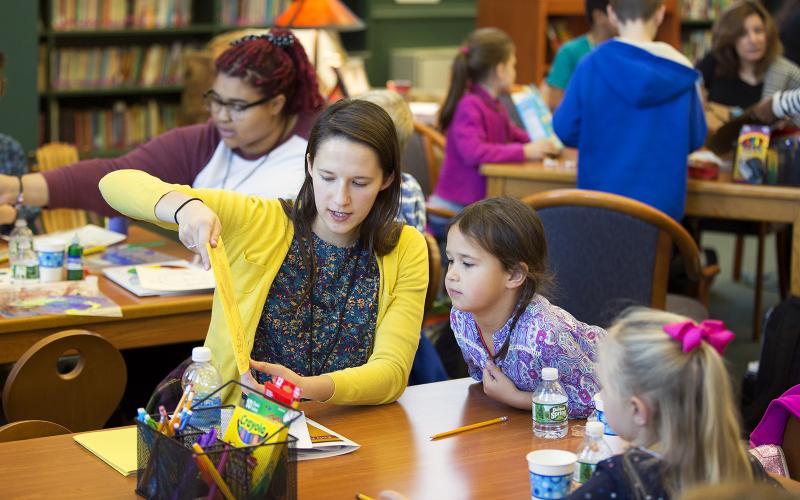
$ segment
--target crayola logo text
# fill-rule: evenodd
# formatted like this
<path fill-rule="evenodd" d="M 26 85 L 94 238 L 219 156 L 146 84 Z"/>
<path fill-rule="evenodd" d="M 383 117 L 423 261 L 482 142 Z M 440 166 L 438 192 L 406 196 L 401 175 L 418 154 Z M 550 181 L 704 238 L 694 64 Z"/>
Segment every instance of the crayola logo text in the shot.
<path fill-rule="evenodd" d="M 242 415 L 238 422 L 239 427 L 244 429 L 253 434 L 256 434 L 263 437 L 266 433 L 266 428 L 264 424 L 256 421 L 248 417 L 247 415 Z"/>

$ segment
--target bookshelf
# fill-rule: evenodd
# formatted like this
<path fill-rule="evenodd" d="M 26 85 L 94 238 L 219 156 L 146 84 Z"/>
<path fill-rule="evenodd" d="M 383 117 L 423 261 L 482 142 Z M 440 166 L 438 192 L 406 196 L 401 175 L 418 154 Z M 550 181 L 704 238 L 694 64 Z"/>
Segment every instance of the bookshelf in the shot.
<path fill-rule="evenodd" d="M 589 26 L 584 14 L 584 0 L 477 0 L 477 27 L 495 26 L 502 29 L 509 34 L 514 41 L 517 51 L 517 80 L 521 83 L 541 82 L 545 76 L 554 55 L 549 48 L 547 37 L 548 26 L 554 22 L 562 23 L 568 31 L 576 36 L 588 31 Z M 666 0 L 667 12 L 657 38 L 680 49 L 681 33 L 681 22 L 678 0 Z"/>
<path fill-rule="evenodd" d="M 213 36 L 228 30 L 269 26 L 272 18 L 283 10 L 291 0 L 40 0 L 38 16 L 39 63 L 38 76 L 39 142 L 63 141 L 77 144 L 81 157 L 107 157 L 120 155 L 163 131 L 181 124 L 180 103 L 183 88 L 184 58 L 189 51 L 202 49 Z"/>
<path fill-rule="evenodd" d="M 681 47 L 683 53 L 693 62 L 697 62 L 711 49 L 712 41 L 711 29 L 718 15 L 734 1 L 732 0 L 682 0 Z"/>

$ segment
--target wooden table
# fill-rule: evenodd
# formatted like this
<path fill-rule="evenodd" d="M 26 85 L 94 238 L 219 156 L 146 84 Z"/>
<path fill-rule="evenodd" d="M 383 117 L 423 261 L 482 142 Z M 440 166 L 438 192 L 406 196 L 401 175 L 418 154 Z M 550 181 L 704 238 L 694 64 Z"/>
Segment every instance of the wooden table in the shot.
<path fill-rule="evenodd" d="M 316 403 L 306 403 L 303 408 L 310 417 L 359 443 L 362 448 L 348 455 L 298 463 L 298 498 L 303 499 L 352 499 L 358 491 L 375 498 L 382 489 L 394 489 L 414 499 L 483 498 L 531 498 L 525 456 L 529 451 L 542 448 L 577 449 L 581 438 L 571 437 L 556 441 L 537 439 L 532 433 L 530 412 L 513 409 L 489 399 L 471 378 L 409 387 L 397 403 L 376 407 L 341 407 Z M 75 443 L 69 435 L 0 444 L 0 496 L 36 498 L 134 498 L 135 477 L 125 478 Z M 510 421 L 435 441 L 429 441 L 429 435 L 466 424 L 490 419 L 508 414 Z"/>
<path fill-rule="evenodd" d="M 790 290 L 792 295 L 800 297 L 800 187 L 753 185 L 721 181 L 705 181 L 689 179 L 685 213 L 688 215 L 729 219 L 787 223 L 794 226 L 791 257 L 791 275 Z M 556 189 L 574 188 L 576 184 L 576 169 L 545 168 L 541 162 L 528 162 L 521 164 L 484 164 L 480 170 L 487 178 L 487 197 L 506 195 L 520 198 L 538 192 Z M 567 153 L 574 159 L 574 151 Z"/>
<path fill-rule="evenodd" d="M 212 293 L 158 297 L 138 297 L 100 275 L 99 289 L 120 306 L 123 316 L 119 318 L 63 315 L 53 315 L 6 319 L 0 319 L 0 363 L 15 362 L 23 352 L 40 339 L 50 334 L 67 329 L 87 329 L 102 335 L 120 349 L 168 344 L 201 340 L 205 338 L 210 320 Z M 166 240 L 166 245 L 154 248 L 160 252 L 191 260 L 192 254 L 178 243 L 138 226 L 130 225 L 128 243 L 138 243 L 157 240 Z"/>

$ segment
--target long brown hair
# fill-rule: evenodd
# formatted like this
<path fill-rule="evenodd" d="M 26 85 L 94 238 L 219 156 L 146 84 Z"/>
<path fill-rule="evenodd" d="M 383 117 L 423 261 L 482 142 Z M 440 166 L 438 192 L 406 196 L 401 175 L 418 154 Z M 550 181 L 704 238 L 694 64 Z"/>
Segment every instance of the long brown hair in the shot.
<path fill-rule="evenodd" d="M 705 341 L 688 353 L 682 352 L 682 344 L 668 335 L 663 329 L 666 324 L 685 322 L 688 318 L 672 313 L 645 308 L 634 308 L 624 312 L 608 330 L 608 335 L 600 344 L 598 352 L 598 374 L 604 391 L 613 392 L 615 400 L 625 401 L 634 395 L 646 401 L 652 407 L 652 420 L 648 422 L 645 434 L 635 445 L 659 444 L 659 451 L 663 457 L 663 485 L 673 498 L 688 487 L 706 483 L 718 484 L 733 481 L 753 481 L 753 473 L 746 450 L 740 439 L 741 429 L 728 372 L 722 358 L 712 346 Z"/>
<path fill-rule="evenodd" d="M 368 101 L 343 99 L 328 108 L 320 115 L 311 131 L 306 151 L 304 182 L 295 201 L 280 200 L 285 212 L 293 224 L 296 238 L 299 242 L 304 263 L 310 271 L 307 289 L 309 293 L 315 278 L 315 263 L 312 236 L 312 225 L 317 216 L 315 197 L 309 162 L 313 164 L 319 148 L 325 141 L 335 138 L 341 138 L 364 145 L 373 150 L 378 158 L 384 181 L 393 175 L 390 185 L 379 192 L 371 210 L 359 227 L 358 245 L 379 256 L 386 255 L 394 249 L 398 242 L 402 226 L 394 220 L 399 208 L 401 176 L 399 149 L 394 125 L 390 117 L 381 107 Z"/>
<path fill-rule="evenodd" d="M 484 81 L 497 66 L 509 60 L 514 51 L 514 44 L 510 37 L 500 29 L 494 28 L 482 28 L 472 32 L 461 47 L 452 64 L 450 85 L 447 96 L 439 116 L 439 126 L 441 130 L 445 131 L 451 122 L 458 103 L 464 94 L 469 83 L 478 83 Z"/>
<path fill-rule="evenodd" d="M 456 226 L 461 233 L 475 241 L 485 250 L 499 260 L 504 269 L 509 272 L 519 271 L 525 274 L 526 278 L 521 288 L 510 327 L 512 331 L 536 293 L 544 291 L 550 283 L 551 279 L 547 271 L 547 248 L 543 224 L 534 209 L 518 200 L 510 197 L 498 197 L 483 200 L 469 205 L 451 220 L 447 228 Z M 503 352 L 498 351 L 497 357 L 502 357 Z"/>
<path fill-rule="evenodd" d="M 755 71 L 758 77 L 765 75 L 769 67 L 782 53 L 782 47 L 775 24 L 767 10 L 757 0 L 744 0 L 736 2 L 720 14 L 712 29 L 712 53 L 717 62 L 716 75 L 720 77 L 737 78 L 740 67 L 740 60 L 736 50 L 736 42 L 744 33 L 745 20 L 752 15 L 758 15 L 763 22 L 766 36 L 766 48 L 764 57 L 756 64 Z"/>

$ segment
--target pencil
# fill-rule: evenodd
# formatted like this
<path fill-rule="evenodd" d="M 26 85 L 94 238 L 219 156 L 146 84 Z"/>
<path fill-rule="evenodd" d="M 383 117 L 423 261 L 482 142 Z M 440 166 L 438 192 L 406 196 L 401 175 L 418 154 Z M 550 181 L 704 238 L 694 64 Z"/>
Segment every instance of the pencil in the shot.
<path fill-rule="evenodd" d="M 105 245 L 100 245 L 96 246 L 90 247 L 84 249 L 83 253 L 84 257 L 86 255 L 90 255 L 96 253 L 103 252 L 107 250 L 107 246 Z"/>
<path fill-rule="evenodd" d="M 361 493 L 357 493 L 355 497 L 356 500 L 375 500 L 371 497 Z"/>
<path fill-rule="evenodd" d="M 440 433 L 434 435 L 429 439 L 434 440 L 459 433 L 470 430 L 508 421 L 508 416 L 503 416 L 490 420 L 476 423 L 464 426 Z"/>
<path fill-rule="evenodd" d="M 205 469 L 205 471 L 212 480 L 217 486 L 222 495 L 228 500 L 234 500 L 235 498 L 228 486 L 222 478 L 213 463 L 208 457 L 202 447 L 195 442 L 192 447 L 196 453 L 195 458 L 201 470 Z"/>

